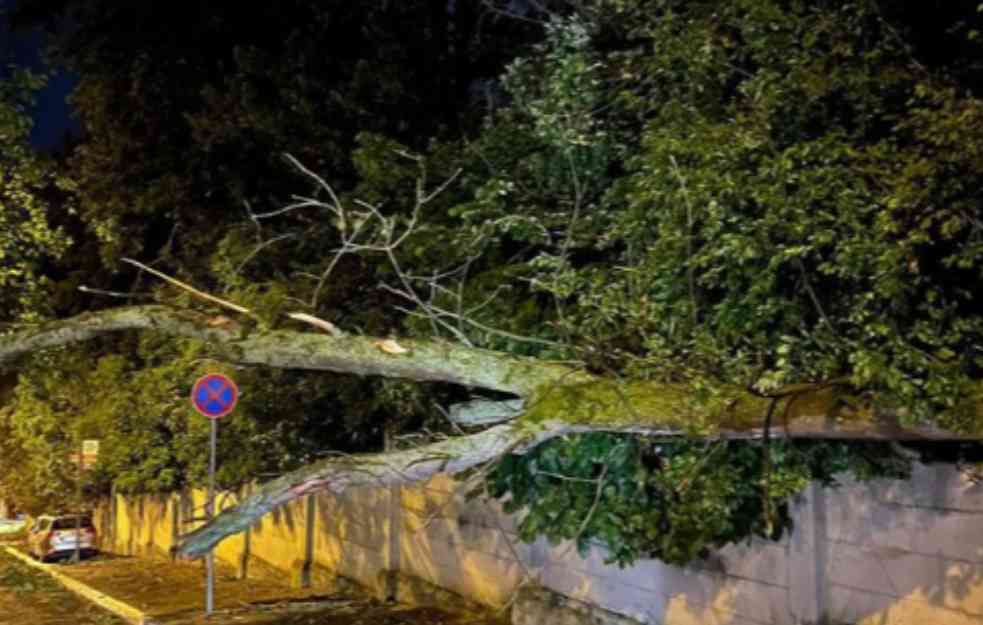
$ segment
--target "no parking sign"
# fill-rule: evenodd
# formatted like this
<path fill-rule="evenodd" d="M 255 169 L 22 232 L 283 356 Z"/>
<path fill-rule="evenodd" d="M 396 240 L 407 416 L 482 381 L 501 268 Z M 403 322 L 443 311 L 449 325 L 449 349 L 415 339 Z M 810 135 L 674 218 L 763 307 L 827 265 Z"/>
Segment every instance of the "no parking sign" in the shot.
<path fill-rule="evenodd" d="M 229 414 L 234 408 L 237 402 L 239 394 L 238 386 L 227 376 L 220 374 L 208 374 L 198 379 L 193 386 L 191 396 L 193 406 L 199 413 L 211 419 L 219 419 Z"/>

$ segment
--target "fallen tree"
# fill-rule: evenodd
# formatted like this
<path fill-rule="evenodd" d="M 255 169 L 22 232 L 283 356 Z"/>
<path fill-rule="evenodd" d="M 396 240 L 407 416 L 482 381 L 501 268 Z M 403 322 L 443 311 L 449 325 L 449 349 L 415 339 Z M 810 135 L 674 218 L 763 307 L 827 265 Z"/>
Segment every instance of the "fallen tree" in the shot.
<path fill-rule="evenodd" d="M 630 431 L 686 433 L 699 428 L 705 436 L 761 436 L 770 402 L 781 400 L 785 407 L 775 426 L 784 436 L 887 439 L 923 438 L 940 439 L 964 438 L 963 434 L 942 431 L 927 424 L 903 428 L 898 414 L 878 409 L 871 398 L 862 399 L 842 391 L 849 386 L 849 379 L 791 386 L 766 394 L 735 386 L 727 396 L 711 401 L 697 401 L 686 386 L 652 381 L 627 381 L 591 374 L 574 364 L 528 358 L 439 340 L 391 339 L 347 335 L 335 336 L 292 330 L 252 328 L 224 318 L 220 325 L 210 315 L 158 305 L 106 309 L 4 335 L 0 340 L 0 366 L 38 350 L 84 341 L 109 333 L 133 330 L 147 330 L 203 341 L 215 357 L 232 363 L 390 377 L 422 382 L 444 382 L 479 389 L 509 393 L 526 400 L 523 412 L 504 411 L 501 419 L 486 420 L 484 424 L 520 418 L 527 425 L 559 420 L 569 425 Z M 467 425 L 467 412 L 458 419 Z M 957 406 L 959 410 L 975 409 L 971 406 Z"/>
<path fill-rule="evenodd" d="M 352 159 L 359 180 L 340 178 L 337 190 L 316 171 L 336 166 L 307 156 L 335 150 L 303 133 L 275 145 L 301 147 L 314 170 L 289 157 L 309 190 L 271 212 L 254 212 L 249 204 L 280 196 L 280 181 L 214 201 L 178 193 L 226 175 L 228 163 L 197 178 L 201 163 L 216 163 L 211 132 L 196 132 L 194 143 L 162 141 L 194 177 L 171 172 L 162 188 L 135 174 L 122 186 L 115 176 L 145 156 L 155 177 L 166 168 L 153 146 L 120 152 L 115 145 L 144 145 L 146 124 L 101 136 L 120 167 L 106 167 L 91 143 L 79 158 L 86 226 L 111 230 L 101 241 L 117 259 L 115 243 L 144 241 L 143 225 L 174 223 L 166 242 L 130 252 L 170 267 L 259 312 L 300 304 L 286 329 L 272 329 L 248 308 L 196 290 L 133 260 L 141 270 L 242 315 L 241 321 L 157 305 L 109 309 L 0 336 L 0 366 L 22 355 L 126 330 L 193 338 L 223 362 L 454 384 L 507 397 L 469 402 L 446 413 L 459 427 L 488 429 L 409 451 L 332 458 L 277 479 L 183 540 L 181 554 L 198 555 L 276 506 L 307 493 L 425 479 L 438 471 L 458 472 L 568 433 L 605 431 L 714 438 L 761 438 L 757 487 L 770 503 L 771 437 L 883 440 L 960 438 L 979 434 L 983 323 L 976 292 L 982 258 L 979 185 L 980 99 L 958 76 L 973 64 L 951 57 L 954 72 L 926 69 L 876 4 L 765 10 L 675 3 L 673 10 L 647 11 L 629 1 L 618 11 L 551 17 L 542 42 L 513 64 L 501 81 L 508 95 L 504 111 L 490 101 L 486 127 L 468 145 L 416 136 L 407 145 L 433 146 L 420 155 L 382 136 L 362 136 Z M 65 245 L 41 219 L 27 193 L 10 195 L 14 225 L 34 223 L 24 245 L 21 229 L 11 227 L 0 283 L 18 285 Z M 345 335 L 327 317 L 350 329 L 370 327 L 431 338 L 414 340 Z M 394 311 L 384 325 L 369 325 L 360 312 L 381 304 Z M 610 469 L 601 461 L 579 479 L 600 486 Z M 195 223 L 226 234 L 203 249 Z M 274 271 L 253 261 L 274 251 L 283 264 Z M 14 305 L 0 311 L 0 321 L 19 321 L 16 287 Z M 598 497 L 571 511 L 591 517 Z M 242 200 L 248 221 L 227 208 Z M 127 293 L 101 292 L 132 300 L 139 276 Z M 220 125 L 193 114 L 200 129 Z M 45 291 L 29 281 L 31 301 Z M 142 116 L 156 119 L 158 100 Z M 584 364 L 547 358 L 584 358 Z"/>
<path fill-rule="evenodd" d="M 257 492 L 182 539 L 177 552 L 186 557 L 200 557 L 225 537 L 244 530 L 273 508 L 316 491 L 339 493 L 350 487 L 403 484 L 424 480 L 440 472 L 457 473 L 487 463 L 507 453 L 529 449 L 546 440 L 576 432 L 609 431 L 663 436 L 698 433 L 705 438 L 756 438 L 770 435 L 793 438 L 842 438 L 868 440 L 940 440 L 965 438 L 967 434 L 948 432 L 926 425 L 902 427 L 898 415 L 849 395 L 847 380 L 791 387 L 766 395 L 735 387 L 730 395 L 711 402 L 695 400 L 684 385 L 639 381 L 625 381 L 590 374 L 574 364 L 532 359 L 436 340 L 398 340 L 276 329 L 265 329 L 192 311 L 153 305 L 103 310 L 5 335 L 0 339 L 0 365 L 8 365 L 21 355 L 94 338 L 112 332 L 146 330 L 203 341 L 215 357 L 232 363 L 329 371 L 359 375 L 375 375 L 418 381 L 437 381 L 514 395 L 521 400 L 502 401 L 502 411 L 487 402 L 450 411 L 449 416 L 463 425 L 493 425 L 489 429 L 410 450 L 329 458 L 278 478 L 262 486 Z"/>

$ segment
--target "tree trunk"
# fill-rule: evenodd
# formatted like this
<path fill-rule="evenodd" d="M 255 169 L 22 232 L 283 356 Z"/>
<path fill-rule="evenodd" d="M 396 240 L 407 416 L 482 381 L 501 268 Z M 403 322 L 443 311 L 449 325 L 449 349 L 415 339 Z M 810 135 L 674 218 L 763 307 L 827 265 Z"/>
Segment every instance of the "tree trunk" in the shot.
<path fill-rule="evenodd" d="M 88 340 L 107 333 L 130 330 L 151 330 L 175 336 L 197 338 L 206 343 L 216 357 L 235 363 L 391 377 L 417 381 L 437 381 L 514 394 L 524 400 L 524 412 L 517 417 L 527 424 L 554 420 L 594 429 L 639 430 L 713 437 L 724 435 L 753 436 L 760 435 L 770 399 L 754 395 L 739 387 L 711 403 L 698 401 L 687 386 L 647 381 L 626 382 L 593 376 L 570 364 L 527 358 L 440 341 L 408 339 L 396 341 L 360 336 L 330 336 L 313 332 L 251 328 L 224 320 L 221 326 L 210 325 L 215 320 L 201 313 L 153 305 L 103 310 L 0 336 L 0 365 L 11 363 L 17 357 L 43 349 Z M 774 425 L 778 435 L 799 437 L 897 439 L 955 439 L 970 438 L 927 426 L 901 427 L 895 414 L 879 412 L 862 399 L 849 397 L 835 386 L 816 388 L 804 384 L 798 392 L 787 388 Z M 953 409 L 978 415 L 979 403 Z M 511 418 L 504 410 L 501 421 Z"/>
<path fill-rule="evenodd" d="M 405 352 L 387 351 L 388 342 L 373 337 L 353 336 L 336 337 L 310 332 L 251 328 L 234 323 L 210 327 L 211 318 L 204 314 L 154 305 L 109 309 L 52 322 L 37 327 L 0 336 L 0 367 L 19 356 L 43 349 L 92 339 L 104 334 L 128 330 L 152 330 L 176 336 L 201 339 L 220 357 L 231 362 L 289 368 L 330 371 L 360 375 L 375 375 L 419 381 L 438 381 L 505 392 L 525 396 L 543 384 L 568 379 L 585 381 L 592 378 L 567 365 L 514 357 L 506 354 L 438 341 L 401 339 L 398 344 Z"/>

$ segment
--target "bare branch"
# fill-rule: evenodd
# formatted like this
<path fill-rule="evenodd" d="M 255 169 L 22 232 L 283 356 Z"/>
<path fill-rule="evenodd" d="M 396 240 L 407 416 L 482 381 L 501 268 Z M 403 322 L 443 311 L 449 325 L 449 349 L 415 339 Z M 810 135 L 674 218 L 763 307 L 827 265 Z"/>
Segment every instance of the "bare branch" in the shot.
<path fill-rule="evenodd" d="M 284 158 L 300 171 L 317 182 L 321 188 L 327 192 L 333 203 L 336 210 L 341 214 L 344 212 L 342 204 L 331 185 L 323 178 L 306 167 L 290 154 L 285 152 Z"/>
<path fill-rule="evenodd" d="M 835 336 L 839 337 L 839 334 L 827 315 L 820 301 L 812 287 L 804 264 L 800 258 L 796 257 L 795 259 L 803 281 L 803 285 L 812 302 L 824 323 Z"/>
<path fill-rule="evenodd" d="M 575 228 L 581 212 L 584 195 L 584 191 L 572 155 L 571 150 L 566 150 L 565 155 L 574 187 L 574 207 L 567 226 L 567 232 L 561 247 L 560 255 L 565 259 L 568 257 L 568 251 L 573 239 Z"/>
<path fill-rule="evenodd" d="M 595 478 L 579 478 L 533 468 L 532 471 L 535 475 L 542 475 L 563 481 L 577 482 L 582 483 L 597 484 L 599 480 Z"/>
<path fill-rule="evenodd" d="M 539 338 L 520 335 L 488 326 L 466 316 L 444 309 L 433 304 L 423 302 L 414 292 L 397 289 L 383 283 L 380 288 L 409 300 L 413 302 L 423 309 L 424 313 L 414 313 L 420 316 L 428 318 L 437 323 L 449 327 L 440 319 L 444 317 L 456 319 L 463 323 L 470 325 L 484 332 L 520 342 L 533 343 L 556 347 L 566 347 L 561 343 Z M 414 314 L 406 309 L 400 309 L 407 313 Z"/>
<path fill-rule="evenodd" d="M 694 213 L 686 181 L 674 156 L 670 155 L 670 160 L 674 174 L 679 182 L 687 212 L 687 236 L 686 240 L 687 258 L 687 280 L 691 304 L 691 320 L 694 326 L 698 323 L 698 305 L 696 292 L 695 269 L 693 257 L 694 221 Z"/>
<path fill-rule="evenodd" d="M 409 283 L 401 267 L 392 250 L 387 250 L 387 257 L 401 282 L 406 290 L 405 295 L 425 312 L 431 324 L 434 334 L 437 334 L 437 323 L 430 306 L 424 303 Z"/>
<path fill-rule="evenodd" d="M 259 319 L 250 309 L 217 297 L 199 290 L 162 272 L 159 271 L 130 258 L 121 258 L 122 261 L 135 266 L 159 278 L 172 285 L 187 291 L 198 298 L 218 305 L 240 313 L 255 319 Z"/>
<path fill-rule="evenodd" d="M 233 275 L 237 275 L 241 273 L 242 269 L 257 255 L 263 250 L 272 245 L 280 241 L 290 238 L 294 238 L 298 235 L 294 233 L 285 233 L 259 243 L 256 246 L 237 266 L 233 271 Z"/>
<path fill-rule="evenodd" d="M 445 191 L 459 176 L 464 169 L 459 168 L 440 185 L 430 193 L 420 198 L 419 204 L 423 205 L 428 203 Z"/>
<path fill-rule="evenodd" d="M 542 26 L 549 22 L 547 19 L 539 19 L 531 18 L 497 6 L 494 0 L 483 0 L 482 4 L 487 8 L 490 13 L 507 18 Z"/>
<path fill-rule="evenodd" d="M 473 347 L 471 341 L 457 328 L 438 317 L 430 316 L 425 313 L 400 306 L 394 306 L 394 309 L 409 316 L 429 320 L 431 323 L 435 323 L 445 329 L 461 343 L 469 347 Z M 389 288 L 385 285 L 382 285 L 382 288 Z"/>
<path fill-rule="evenodd" d="M 336 251 L 327 268 L 320 275 L 309 305 L 312 308 L 316 308 L 322 291 L 328 279 L 342 257 L 348 249 L 344 246 Z M 361 232 L 362 223 L 356 225 L 354 232 L 350 235 L 352 240 Z M 346 246 L 349 244 L 346 242 Z"/>
<path fill-rule="evenodd" d="M 279 209 L 262 213 L 257 213 L 252 215 L 253 220 L 267 219 L 281 215 L 298 209 L 315 207 L 316 208 L 323 208 L 328 206 L 321 201 L 310 199 L 304 199 L 288 205 Z"/>
<path fill-rule="evenodd" d="M 79 291 L 92 294 L 123 299 L 130 299 L 134 297 L 143 297 L 150 298 L 154 295 L 147 293 L 126 293 L 115 291 L 92 288 L 85 285 L 80 285 L 78 288 Z"/>
<path fill-rule="evenodd" d="M 476 305 L 469 308 L 465 311 L 457 313 L 463 317 L 471 315 L 481 310 L 489 305 L 497 299 L 502 290 L 507 290 L 508 286 L 500 285 L 493 290 L 493 291 L 485 300 Z"/>
<path fill-rule="evenodd" d="M 563 345 L 552 341 L 523 336 L 490 327 L 468 317 L 463 311 L 463 276 L 455 289 L 447 288 L 439 282 L 460 275 L 464 276 L 476 257 L 472 255 L 459 267 L 424 278 L 412 275 L 405 271 L 396 255 L 396 251 L 416 230 L 422 208 L 448 189 L 463 171 L 459 168 L 432 191 L 426 191 L 427 172 L 425 158 L 400 150 L 396 153 L 418 164 L 420 170 L 416 183 L 416 196 L 412 213 L 406 223 L 400 226 L 400 216 L 386 217 L 377 205 L 357 199 L 352 202 L 365 210 L 360 213 L 349 213 L 327 182 L 288 154 L 289 161 L 330 193 L 334 205 L 329 208 L 338 214 L 341 244 L 334 252 L 330 262 L 318 278 L 309 304 L 310 308 L 316 308 L 328 279 L 344 255 L 366 253 L 380 253 L 384 255 L 402 288 L 385 285 L 381 287 L 411 302 L 418 310 L 405 312 L 427 319 L 434 334 L 439 335 L 442 328 L 468 347 L 472 345 L 462 326 L 469 325 L 486 333 L 518 341 L 558 347 Z M 457 313 L 438 306 L 434 302 L 438 292 L 451 297 Z M 319 200 L 302 197 L 302 201 L 283 210 L 305 206 L 324 205 Z M 419 282 L 430 292 L 426 301 L 413 285 Z M 492 300 L 488 300 L 469 310 L 471 314 L 486 305 Z M 368 235 L 368 240 L 358 241 L 363 232 L 375 232 Z M 454 320 L 455 324 L 448 323 L 446 319 Z M 370 222 L 374 228 L 366 230 Z M 346 224 L 351 225 L 350 233 Z M 275 212 L 266 215 L 280 214 Z"/>
<path fill-rule="evenodd" d="M 577 544 L 589 525 L 600 504 L 603 491 L 604 483 L 609 467 L 608 460 L 611 454 L 609 454 L 602 463 L 601 474 L 596 480 L 595 495 L 591 507 L 580 526 L 577 533 L 573 539 L 573 544 Z"/>
<path fill-rule="evenodd" d="M 243 206 L 250 220 L 253 224 L 256 230 L 256 237 L 258 242 L 262 242 L 262 227 L 256 215 L 252 209 L 251 203 L 247 200 L 243 200 Z"/>

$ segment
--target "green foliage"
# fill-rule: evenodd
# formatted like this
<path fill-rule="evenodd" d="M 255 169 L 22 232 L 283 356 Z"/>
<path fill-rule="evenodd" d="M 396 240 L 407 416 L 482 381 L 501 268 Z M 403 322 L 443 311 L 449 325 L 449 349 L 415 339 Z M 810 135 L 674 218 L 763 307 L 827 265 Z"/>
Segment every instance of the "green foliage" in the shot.
<path fill-rule="evenodd" d="M 543 535 L 553 544 L 572 539 L 584 557 L 594 541 L 603 544 L 609 552 L 609 561 L 625 567 L 642 558 L 656 558 L 672 564 L 686 564 L 728 544 L 759 537 L 775 541 L 792 528 L 791 502 L 813 480 L 832 487 L 846 474 L 861 480 L 880 478 L 905 479 L 910 474 L 909 457 L 884 444 L 810 441 L 773 441 L 770 447 L 770 466 L 765 460 L 765 449 L 761 441 L 721 441 L 705 443 L 681 440 L 658 440 L 598 433 L 548 441 L 529 454 L 507 456 L 488 477 L 484 491 L 491 496 L 504 500 L 506 512 L 523 512 L 518 535 L 527 543 Z"/>
<path fill-rule="evenodd" d="M 940 420 L 936 415 L 974 393 L 983 363 L 983 320 L 978 296 L 969 286 L 983 278 L 981 86 L 966 67 L 979 67 L 983 52 L 973 43 L 955 53 L 935 48 L 916 29 L 920 16 L 874 2 L 650 2 L 607 2 L 571 18 L 554 18 L 536 51 L 513 62 L 504 82 L 512 98 L 470 146 L 484 164 L 466 179 L 474 198 L 451 209 L 460 219 L 458 244 L 479 239 L 492 263 L 515 268 L 486 283 L 485 289 L 510 287 L 514 307 L 532 292 L 544 315 L 519 333 L 563 341 L 571 353 L 599 372 L 690 383 L 701 395 L 736 385 L 767 393 L 789 384 L 845 379 L 912 423 L 924 419 L 961 431 L 980 432 L 980 414 Z M 945 18 L 967 27 L 980 19 L 954 10 Z"/>
<path fill-rule="evenodd" d="M 413 189 L 413 179 L 404 175 L 408 161 L 392 154 L 393 147 L 425 148 L 433 135 L 451 136 L 480 122 L 480 110 L 472 107 L 471 81 L 493 76 L 538 32 L 510 21 L 486 22 L 471 3 L 453 5 L 292 1 L 244 12 L 217 5 L 24 0 L 12 13 L 20 25 L 66 24 L 50 41 L 49 59 L 80 77 L 71 99 L 85 135 L 71 148 L 65 169 L 77 181 L 79 223 L 71 223 L 76 245 L 52 265 L 67 243 L 36 199 L 13 212 L 0 205 L 0 322 L 12 319 L 24 308 L 36 317 L 51 305 L 62 315 L 114 303 L 101 296 L 79 294 L 78 284 L 152 298 L 179 306 L 196 306 L 187 296 L 121 268 L 118 258 L 132 255 L 199 287 L 251 307 L 268 327 L 283 324 L 283 311 L 308 311 L 350 330 L 384 335 L 398 330 L 401 317 L 376 287 L 380 278 L 372 259 L 346 259 L 326 286 L 313 310 L 306 304 L 339 239 L 335 222 L 312 210 L 259 220 L 252 215 L 279 209 L 293 194 L 319 193 L 280 158 L 287 151 L 328 179 L 345 198 L 386 199 Z M 159 491 L 202 482 L 208 421 L 191 414 L 186 397 L 195 375 L 215 366 L 200 343 L 117 337 L 36 359 L 13 384 L 18 390 L 3 406 L 0 431 L 12 434 L 0 443 L 0 461 L 21 499 L 43 509 L 68 488 L 69 467 L 60 460 L 82 420 L 103 443 L 101 463 L 89 476 L 90 488 Z M 235 370 L 245 394 L 235 416 L 222 422 L 220 480 L 226 486 L 294 468 L 328 450 L 361 451 L 380 448 L 386 424 L 433 423 L 431 389 L 317 373 Z M 1 164 L 14 159 L 40 183 L 44 161 L 26 159 L 28 91 L 41 86 L 38 78 L 18 73 L 25 83 L 10 107 L 0 107 Z M 444 166 L 433 166 L 434 178 L 454 169 L 447 149 Z M 45 280 L 53 282 L 58 298 L 43 298 Z M 391 200 L 385 210 L 396 214 L 409 204 Z"/>
<path fill-rule="evenodd" d="M 967 392 L 980 358 L 975 348 L 983 328 L 974 297 L 959 284 L 978 280 L 981 266 L 978 247 L 980 196 L 967 188 L 979 188 L 978 153 L 983 140 L 972 120 L 980 101 L 924 74 L 873 3 L 846 3 L 834 15 L 828 8 L 794 4 L 786 11 L 768 3 L 734 3 L 713 17 L 699 8 L 663 17 L 646 27 L 656 49 L 641 68 L 655 79 L 651 93 L 671 96 L 652 109 L 638 156 L 629 161 L 630 174 L 610 196 L 625 207 L 613 224 L 629 246 L 650 245 L 638 261 L 641 293 L 654 320 L 676 319 L 674 328 L 653 327 L 644 339 L 646 369 L 687 358 L 715 377 L 740 380 L 765 392 L 802 380 L 826 380 L 848 374 L 857 387 L 876 390 L 919 416 L 929 416 Z M 715 43 L 704 53 L 685 47 L 699 34 Z M 938 143 L 946 144 L 947 157 L 924 157 Z M 965 129 L 961 134 L 944 127 L 949 123 Z"/>
<path fill-rule="evenodd" d="M 61 590 L 61 588 L 53 578 L 45 574 L 40 574 L 24 564 L 4 557 L 3 567 L 0 571 L 0 586 L 19 595 L 40 592 L 51 592 Z"/>
<path fill-rule="evenodd" d="M 63 381 L 73 380 L 63 385 L 56 383 L 52 384 L 29 373 L 18 377 L 17 382 L 0 413 L 0 431 L 3 435 L 0 450 L 3 454 L 0 458 L 0 486 L 19 508 L 31 514 L 63 511 L 75 506 L 75 471 L 69 456 L 77 449 L 78 430 L 65 419 L 73 418 L 76 404 L 88 396 L 85 388 L 73 374 L 78 371 L 81 363 L 53 355 L 44 355 L 37 358 L 37 368 L 58 364 L 67 369 Z"/>
<path fill-rule="evenodd" d="M 195 380 L 206 373 L 221 372 L 235 379 L 242 392 L 237 408 L 219 423 L 217 483 L 224 488 L 236 488 L 261 476 L 278 475 L 314 461 L 328 451 L 359 451 L 382 448 L 384 424 L 415 424 L 430 408 L 436 389 L 394 381 L 350 382 L 332 374 L 232 367 L 207 357 L 207 348 L 196 340 L 179 341 L 152 333 L 108 343 L 115 351 L 97 343 L 35 356 L 11 384 L 9 396 L 0 396 L 0 489 L 22 509 L 34 514 L 72 508 L 77 474 L 72 459 L 82 438 L 101 440 L 99 462 L 83 476 L 86 498 L 115 489 L 120 492 L 166 492 L 207 484 L 209 420 L 192 410 L 189 392 Z"/>
<path fill-rule="evenodd" d="M 16 320 L 35 320 L 50 311 L 45 300 L 46 288 L 50 285 L 44 270 L 45 265 L 63 254 L 71 242 L 65 233 L 51 225 L 51 210 L 53 201 L 64 200 L 63 193 L 73 189 L 70 180 L 59 173 L 50 159 L 35 152 L 27 143 L 31 127 L 30 111 L 34 103 L 34 93 L 46 83 L 46 77 L 23 70 L 17 70 L 0 84 L 0 322 Z M 68 206 L 60 203 L 57 208 L 71 210 Z"/>

